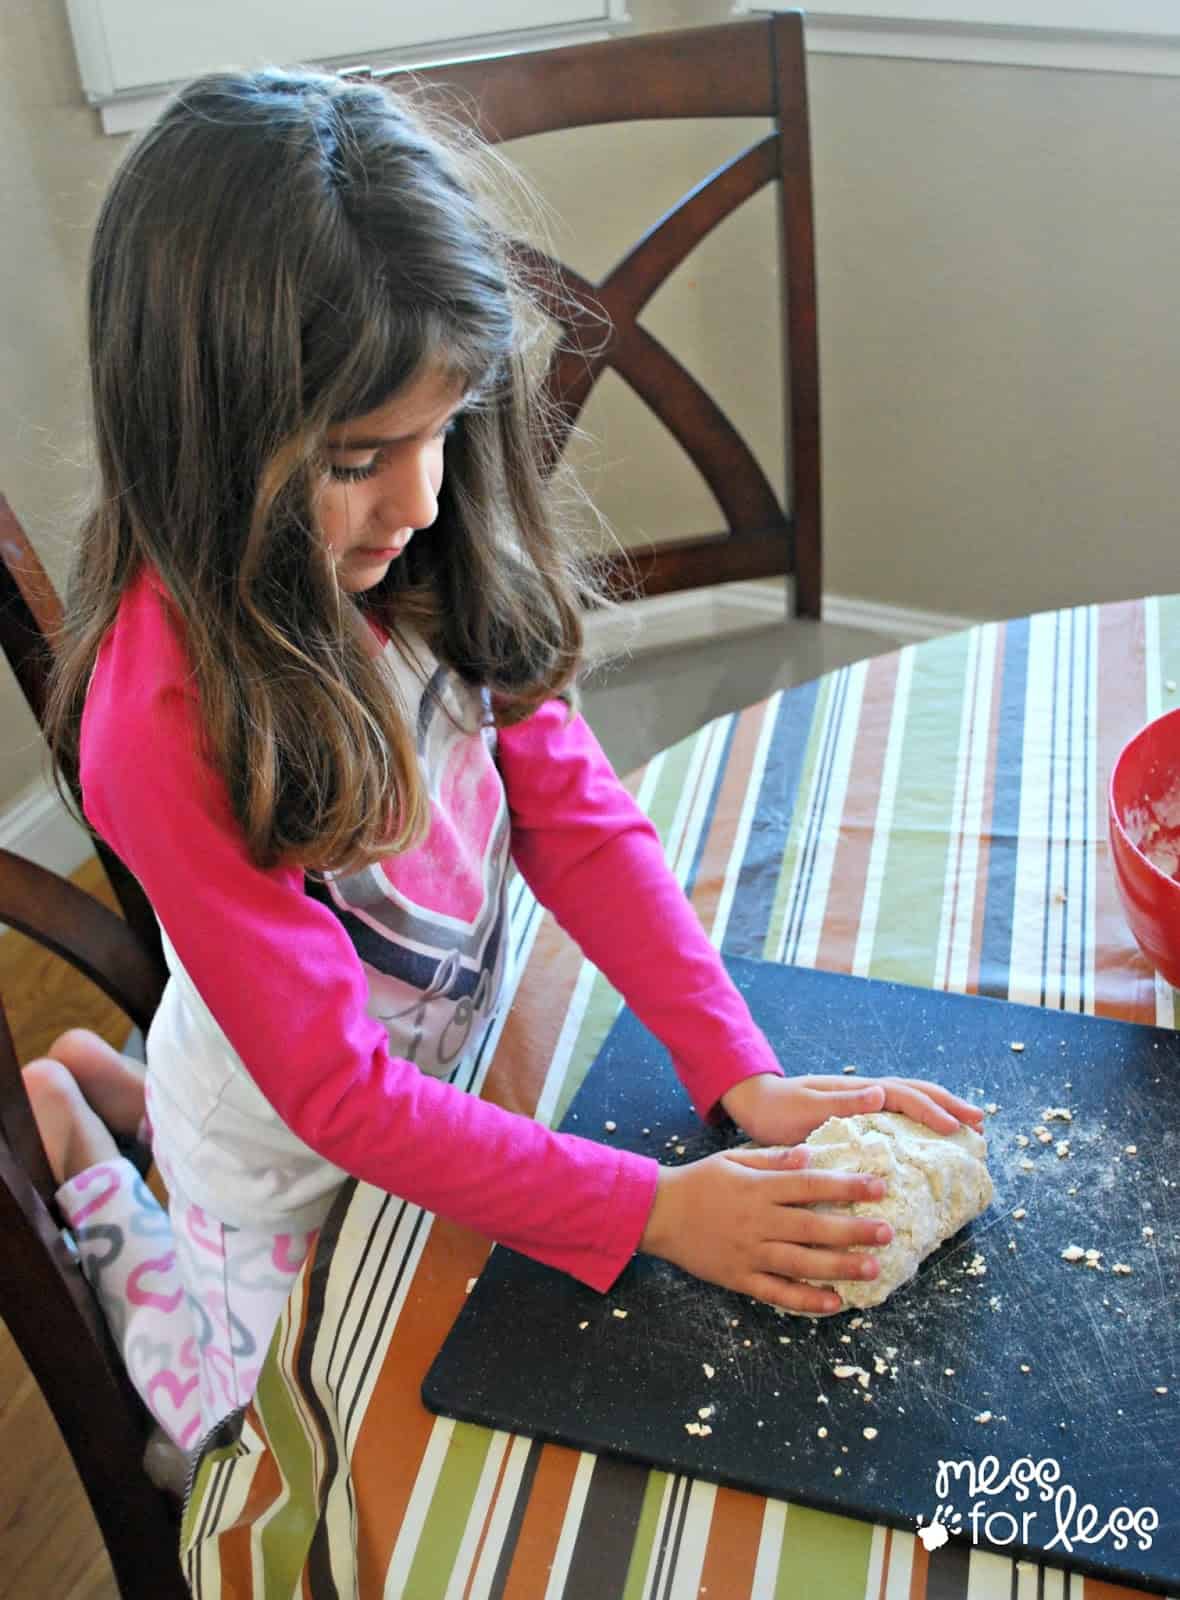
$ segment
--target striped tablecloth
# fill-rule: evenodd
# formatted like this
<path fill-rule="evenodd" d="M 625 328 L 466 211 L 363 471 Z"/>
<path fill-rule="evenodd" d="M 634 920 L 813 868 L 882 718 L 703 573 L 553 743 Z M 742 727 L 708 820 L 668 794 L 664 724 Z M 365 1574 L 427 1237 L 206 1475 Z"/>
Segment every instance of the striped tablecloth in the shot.
<path fill-rule="evenodd" d="M 1063 611 L 974 629 L 849 667 L 711 724 L 635 773 L 630 786 L 661 831 L 667 854 L 711 936 L 724 952 L 1173 1026 L 1173 992 L 1146 967 L 1124 925 L 1106 857 L 1105 786 L 1114 755 L 1133 730 L 1171 704 L 1180 675 L 1180 596 Z M 484 1596 L 516 1600 L 688 1600 L 791 1600 L 1110 1599 L 1135 1592 L 950 1544 L 932 1555 L 910 1534 L 435 1417 L 422 1407 L 418 1389 L 488 1252 L 479 1237 L 369 1190 L 356 1196 L 346 1225 L 382 1242 L 365 1310 L 346 1337 L 367 1354 L 357 1373 L 381 1369 L 382 1385 L 350 1441 L 355 1501 L 365 1528 L 358 1592 L 424 1599 Z M 518 882 L 511 893 L 519 973 L 514 1001 L 467 1086 L 504 1105 L 558 1123 L 619 1010 L 619 1000 Z"/>

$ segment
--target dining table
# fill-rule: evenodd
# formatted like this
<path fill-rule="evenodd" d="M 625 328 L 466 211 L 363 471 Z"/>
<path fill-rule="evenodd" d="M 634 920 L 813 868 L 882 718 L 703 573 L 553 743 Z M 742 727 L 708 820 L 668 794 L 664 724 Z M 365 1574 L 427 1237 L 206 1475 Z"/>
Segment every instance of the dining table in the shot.
<path fill-rule="evenodd" d="M 1124 920 L 1108 858 L 1106 790 L 1114 758 L 1133 731 L 1180 700 L 1180 595 L 1087 605 L 977 625 L 851 664 L 715 720 L 649 760 L 624 781 L 660 832 L 667 858 L 720 953 L 1173 1028 L 1176 996 L 1140 955 Z M 1141 1591 L 952 1541 L 931 1550 L 912 1532 L 786 1502 L 604 1453 L 599 1455 L 433 1414 L 422 1405 L 421 1384 L 489 1256 L 485 1238 L 357 1184 L 306 1271 L 306 1297 L 335 1292 L 351 1346 L 366 1348 L 340 1454 L 350 1458 L 349 1512 L 358 1535 L 356 1593 L 424 1599 L 485 1596 L 515 1600 L 675 1600 L 679 1597 L 851 1600 L 1115 1600 Z M 509 889 L 515 989 L 465 1086 L 496 1103 L 557 1126 L 621 1011 L 622 1001 L 517 877 Z M 255 1472 L 242 1494 L 241 1539 L 259 1541 L 269 1494 L 281 1522 L 281 1485 Z M 281 1324 L 274 1359 L 298 1365 L 301 1310 L 297 1304 Z M 349 1241 L 369 1272 L 364 1303 L 346 1281 Z M 217 1485 L 204 1482 L 189 1507 L 188 1533 L 198 1531 Z M 929 1063 L 913 1062 L 913 1076 L 934 1076 Z"/>

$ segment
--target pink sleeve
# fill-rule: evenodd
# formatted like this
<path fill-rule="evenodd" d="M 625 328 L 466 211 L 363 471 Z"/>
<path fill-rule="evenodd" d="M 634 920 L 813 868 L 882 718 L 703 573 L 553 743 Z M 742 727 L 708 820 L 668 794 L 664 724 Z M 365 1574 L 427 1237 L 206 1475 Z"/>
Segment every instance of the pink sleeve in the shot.
<path fill-rule="evenodd" d="M 302 872 L 295 868 L 258 869 L 250 863 L 222 781 L 200 756 L 199 715 L 184 654 L 158 599 L 141 581 L 128 597 L 100 652 L 82 722 L 82 777 L 87 817 L 141 881 L 181 961 L 255 1082 L 287 1126 L 327 1160 L 358 1177 L 605 1290 L 635 1252 L 650 1213 L 658 1172 L 654 1160 L 560 1133 L 424 1075 L 409 1061 L 391 1056 L 383 1028 L 367 1014 L 364 970 L 338 920 L 304 893 Z"/>
<path fill-rule="evenodd" d="M 585 721 L 557 700 L 546 703 L 527 720 L 499 731 L 499 761 L 510 803 L 513 858 L 539 901 L 549 910 L 665 1047 L 700 1116 L 714 1121 L 722 1093 L 749 1076 L 782 1070 L 667 863 L 657 832 L 620 782 Z"/>

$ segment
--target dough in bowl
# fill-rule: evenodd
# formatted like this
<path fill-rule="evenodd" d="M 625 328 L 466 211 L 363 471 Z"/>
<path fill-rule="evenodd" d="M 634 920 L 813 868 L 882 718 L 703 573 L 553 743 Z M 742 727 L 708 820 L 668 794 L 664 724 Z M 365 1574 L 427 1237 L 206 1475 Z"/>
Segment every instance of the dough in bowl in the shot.
<path fill-rule="evenodd" d="M 897 1288 L 914 1276 L 923 1259 L 989 1206 L 995 1193 L 986 1162 L 986 1139 L 966 1125 L 945 1136 L 900 1113 L 880 1112 L 844 1118 L 831 1117 L 807 1138 L 811 1169 L 860 1172 L 883 1176 L 889 1188 L 882 1200 L 840 1205 L 817 1205 L 813 1209 L 877 1217 L 891 1225 L 895 1234 L 888 1246 L 875 1248 L 881 1270 L 873 1280 L 836 1280 L 830 1284 L 849 1308 L 879 1306 Z M 807 1280 L 827 1287 L 829 1280 Z"/>

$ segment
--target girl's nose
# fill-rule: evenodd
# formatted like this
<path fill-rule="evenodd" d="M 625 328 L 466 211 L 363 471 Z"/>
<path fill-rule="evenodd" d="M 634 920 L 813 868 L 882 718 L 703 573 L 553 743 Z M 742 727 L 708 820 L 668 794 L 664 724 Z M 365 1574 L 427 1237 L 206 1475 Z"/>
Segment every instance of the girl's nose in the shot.
<path fill-rule="evenodd" d="M 437 492 L 430 470 L 430 465 L 424 452 L 410 455 L 404 465 L 404 470 L 383 475 L 383 492 L 378 509 L 382 525 L 395 532 L 407 527 L 416 531 L 431 526 L 438 516 Z"/>

